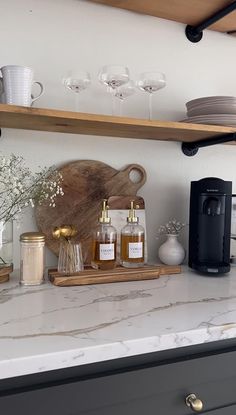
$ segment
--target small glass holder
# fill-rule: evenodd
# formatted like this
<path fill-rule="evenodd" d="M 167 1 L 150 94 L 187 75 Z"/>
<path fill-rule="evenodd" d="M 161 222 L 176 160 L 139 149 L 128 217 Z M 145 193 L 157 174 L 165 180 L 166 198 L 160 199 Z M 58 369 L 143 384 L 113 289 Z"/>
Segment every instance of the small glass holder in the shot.
<path fill-rule="evenodd" d="M 75 274 L 84 270 L 81 243 L 76 242 L 69 240 L 65 240 L 60 242 L 59 252 L 58 267 L 58 272 L 67 275 Z"/>

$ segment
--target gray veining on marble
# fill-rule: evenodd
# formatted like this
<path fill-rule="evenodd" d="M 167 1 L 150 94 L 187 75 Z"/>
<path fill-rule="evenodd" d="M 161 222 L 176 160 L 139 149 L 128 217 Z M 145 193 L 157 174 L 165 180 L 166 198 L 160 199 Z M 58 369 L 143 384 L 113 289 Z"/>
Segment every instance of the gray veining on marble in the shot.
<path fill-rule="evenodd" d="M 5 378 L 112 359 L 220 340 L 236 337 L 236 268 L 232 269 L 230 275 L 222 278 L 202 277 L 186 269 L 181 275 L 163 276 L 158 280 L 77 287 L 55 287 L 47 283 L 38 287 L 21 287 L 16 276 L 9 282 L 0 286 L 0 378 Z"/>

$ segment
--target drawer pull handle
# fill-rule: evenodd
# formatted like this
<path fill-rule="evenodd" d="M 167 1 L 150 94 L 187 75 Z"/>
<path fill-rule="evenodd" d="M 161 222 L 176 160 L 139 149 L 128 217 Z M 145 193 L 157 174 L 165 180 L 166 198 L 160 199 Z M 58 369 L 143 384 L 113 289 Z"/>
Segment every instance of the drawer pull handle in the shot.
<path fill-rule="evenodd" d="M 198 412 L 202 411 L 203 407 L 203 402 L 199 399 L 197 398 L 195 394 L 192 393 L 188 395 L 185 400 L 187 406 L 191 408 L 194 412 Z"/>

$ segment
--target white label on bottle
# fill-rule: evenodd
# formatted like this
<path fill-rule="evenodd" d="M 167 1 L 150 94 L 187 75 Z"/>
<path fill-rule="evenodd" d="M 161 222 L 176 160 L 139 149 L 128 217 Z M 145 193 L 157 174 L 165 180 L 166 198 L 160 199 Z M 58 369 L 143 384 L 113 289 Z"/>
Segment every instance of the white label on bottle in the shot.
<path fill-rule="evenodd" d="M 129 258 L 142 258 L 143 256 L 143 242 L 137 242 L 133 243 L 129 243 Z"/>
<path fill-rule="evenodd" d="M 100 244 L 100 260 L 114 260 L 115 258 L 114 243 L 110 243 L 112 244 Z"/>

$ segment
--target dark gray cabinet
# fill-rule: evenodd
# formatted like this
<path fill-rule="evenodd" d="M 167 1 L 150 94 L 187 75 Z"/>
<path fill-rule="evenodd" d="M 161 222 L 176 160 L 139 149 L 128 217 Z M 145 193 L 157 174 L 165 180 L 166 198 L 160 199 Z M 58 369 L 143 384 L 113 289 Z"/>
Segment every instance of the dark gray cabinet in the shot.
<path fill-rule="evenodd" d="M 204 406 L 202 413 L 209 413 L 209 415 L 236 415 L 236 350 L 210 355 L 183 357 L 176 360 L 170 359 L 162 361 L 152 361 L 142 366 L 142 355 L 138 359 L 140 364 L 129 367 L 111 368 L 106 371 L 90 371 L 86 374 L 64 378 L 59 376 L 52 381 L 35 383 L 34 385 L 27 383 L 6 389 L 0 387 L 0 415 L 14 415 L 18 413 L 26 415 L 49 415 L 53 414 L 60 415 L 176 415 L 187 415 L 193 413 L 192 409 L 186 406 L 185 399 L 188 394 L 193 393 L 202 400 Z"/>
<path fill-rule="evenodd" d="M 219 408 L 219 409 L 208 412 L 204 412 L 207 414 L 208 413 L 210 415 L 235 415 L 236 413 L 236 405 L 234 405 L 229 407 Z"/>

